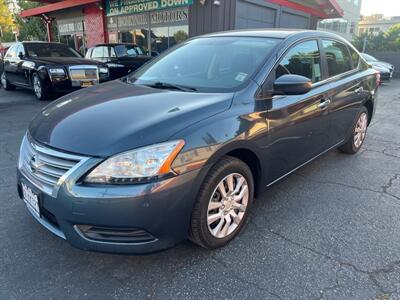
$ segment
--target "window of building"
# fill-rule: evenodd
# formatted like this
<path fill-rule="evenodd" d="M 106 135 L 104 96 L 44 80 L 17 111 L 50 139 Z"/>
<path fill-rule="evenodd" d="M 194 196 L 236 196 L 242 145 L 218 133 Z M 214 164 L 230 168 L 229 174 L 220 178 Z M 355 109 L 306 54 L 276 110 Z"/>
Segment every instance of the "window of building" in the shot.
<path fill-rule="evenodd" d="M 328 67 L 328 73 L 329 77 L 344 73 L 352 69 L 351 58 L 349 51 L 346 45 L 342 43 L 335 41 L 327 40 L 323 40 L 322 43 Z"/>
<path fill-rule="evenodd" d="M 304 76 L 312 80 L 313 83 L 320 81 L 322 78 L 321 76 L 320 53 L 317 41 L 315 40 L 301 43 L 293 47 L 285 56 L 276 69 L 275 74 L 276 78 L 286 74 L 294 74 Z"/>

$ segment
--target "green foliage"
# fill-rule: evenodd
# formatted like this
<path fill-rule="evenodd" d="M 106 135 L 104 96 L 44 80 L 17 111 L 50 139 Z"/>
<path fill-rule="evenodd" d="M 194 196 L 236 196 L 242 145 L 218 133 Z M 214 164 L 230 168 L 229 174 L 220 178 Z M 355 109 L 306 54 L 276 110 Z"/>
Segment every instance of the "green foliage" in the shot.
<path fill-rule="evenodd" d="M 18 16 L 16 18 L 16 22 L 19 28 L 19 40 L 23 41 L 28 40 L 46 40 L 46 27 L 44 23 L 40 17 L 32 17 L 27 19 L 23 19 Z M 29 1 L 21 0 L 16 1 L 21 9 L 22 10 L 30 9 L 39 6 L 39 3 Z"/>
<path fill-rule="evenodd" d="M 363 51 L 364 40 L 367 39 L 366 46 L 366 51 L 400 51 L 400 23 L 393 26 L 385 33 L 381 32 L 376 35 L 365 33 L 361 35 L 354 38 L 353 44 L 359 51 Z"/>

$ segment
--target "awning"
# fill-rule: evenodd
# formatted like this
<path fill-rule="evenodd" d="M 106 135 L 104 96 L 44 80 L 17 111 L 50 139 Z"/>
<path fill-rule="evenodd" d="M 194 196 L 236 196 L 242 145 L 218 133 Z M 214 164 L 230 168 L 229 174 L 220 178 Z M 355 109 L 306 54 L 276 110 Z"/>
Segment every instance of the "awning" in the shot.
<path fill-rule="evenodd" d="M 23 17 L 39 16 L 47 13 L 65 9 L 83 5 L 101 2 L 101 0 L 64 0 L 66 1 L 62 1 L 46 5 L 25 10 L 21 12 L 20 16 Z M 40 1 L 43 2 L 47 2 L 45 1 Z"/>
<path fill-rule="evenodd" d="M 301 0 L 303 1 L 295 0 L 265 0 L 268 2 L 283 6 L 306 13 L 310 14 L 317 17 L 321 19 L 334 18 L 340 18 L 344 16 L 344 12 L 336 0 Z"/>

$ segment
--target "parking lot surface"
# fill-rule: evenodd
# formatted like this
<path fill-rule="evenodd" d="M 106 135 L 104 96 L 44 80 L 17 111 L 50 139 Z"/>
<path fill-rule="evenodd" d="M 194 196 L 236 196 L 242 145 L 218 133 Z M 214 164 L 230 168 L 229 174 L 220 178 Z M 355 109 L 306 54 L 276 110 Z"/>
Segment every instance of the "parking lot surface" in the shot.
<path fill-rule="evenodd" d="M 167 251 L 145 256 L 126 256 L 86 252 L 72 248 L 68 243 L 54 236 L 35 221 L 28 213 L 23 202 L 17 197 L 15 173 L 19 144 L 30 120 L 47 102 L 38 102 L 30 92 L 19 90 L 12 92 L 0 91 L 0 239 L 1 243 L 0 270 L 0 299 L 200 299 L 226 298 L 247 299 L 400 299 L 400 81 L 393 81 L 381 87 L 376 117 L 369 129 L 365 145 L 357 155 L 351 156 L 332 151 L 273 186 L 270 190 L 257 198 L 251 214 L 251 220 L 241 235 L 226 247 L 216 251 L 208 251 L 185 242 Z"/>

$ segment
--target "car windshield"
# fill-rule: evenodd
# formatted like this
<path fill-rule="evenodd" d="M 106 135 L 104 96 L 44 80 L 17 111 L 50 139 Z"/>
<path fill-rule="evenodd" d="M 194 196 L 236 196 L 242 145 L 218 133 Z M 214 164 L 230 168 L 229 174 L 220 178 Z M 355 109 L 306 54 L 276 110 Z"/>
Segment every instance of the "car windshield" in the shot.
<path fill-rule="evenodd" d="M 116 47 L 115 45 L 115 50 L 117 57 L 132 57 L 140 55 L 144 55 L 144 53 L 143 49 L 137 46 L 131 45 L 117 45 Z"/>
<path fill-rule="evenodd" d="M 211 37 L 195 39 L 182 44 L 173 50 L 163 54 L 148 65 L 131 75 L 126 81 L 137 84 L 164 87 L 184 87 L 203 92 L 229 92 L 249 81 L 253 74 L 258 70 L 268 57 L 270 52 L 282 39 L 257 37 L 236 37 Z"/>
<path fill-rule="evenodd" d="M 26 43 L 25 46 L 28 56 L 33 57 L 82 57 L 76 51 L 66 45 L 62 44 L 52 43 Z"/>
<path fill-rule="evenodd" d="M 361 54 L 364 59 L 368 62 L 377 62 L 378 60 L 374 57 L 370 55 L 363 53 Z"/>

